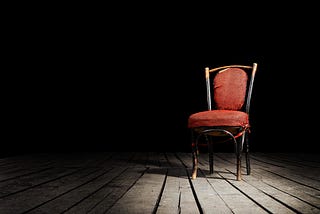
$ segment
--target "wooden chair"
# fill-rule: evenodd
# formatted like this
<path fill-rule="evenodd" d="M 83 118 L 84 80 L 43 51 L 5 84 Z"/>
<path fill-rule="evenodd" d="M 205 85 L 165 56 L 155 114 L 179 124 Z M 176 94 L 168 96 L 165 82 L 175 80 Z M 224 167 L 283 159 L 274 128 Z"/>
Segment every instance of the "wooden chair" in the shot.
<path fill-rule="evenodd" d="M 188 119 L 188 127 L 191 131 L 193 165 L 192 176 L 192 180 L 197 178 L 199 148 L 197 148 L 202 135 L 208 147 L 209 161 L 209 170 L 212 175 L 213 171 L 213 142 L 233 142 L 236 156 L 236 180 L 241 181 L 241 161 L 243 149 L 244 149 L 246 157 L 246 167 L 247 175 L 249 175 L 251 170 L 250 168 L 249 145 L 248 135 L 250 128 L 249 114 L 251 97 L 254 80 L 257 69 L 257 63 L 253 63 L 253 66 L 239 65 L 229 65 L 210 69 L 206 66 L 205 71 L 205 75 L 207 94 L 207 98 L 208 110 L 197 112 L 190 115 Z M 211 89 L 211 85 L 214 87 Z"/>

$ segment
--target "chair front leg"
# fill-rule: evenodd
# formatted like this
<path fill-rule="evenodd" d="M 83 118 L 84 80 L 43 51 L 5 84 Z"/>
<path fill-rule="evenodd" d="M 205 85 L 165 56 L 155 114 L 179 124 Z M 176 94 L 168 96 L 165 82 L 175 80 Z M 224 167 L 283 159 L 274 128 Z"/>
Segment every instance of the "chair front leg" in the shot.
<path fill-rule="evenodd" d="M 246 162 L 246 167 L 247 175 L 250 175 L 251 173 L 251 166 L 250 161 L 249 148 L 248 135 L 245 135 L 245 145 L 246 149 L 245 147 Z"/>
<path fill-rule="evenodd" d="M 243 141 L 243 137 L 240 137 L 240 140 L 236 140 L 236 166 L 237 164 L 236 169 L 236 179 L 237 181 L 241 181 L 242 179 L 241 166 L 242 150 Z"/>
<path fill-rule="evenodd" d="M 194 135 L 195 135 L 194 131 L 192 129 L 191 133 L 192 153 L 193 162 L 192 175 L 192 179 L 196 179 L 197 175 L 198 165 L 198 153 L 199 153 L 198 149 L 198 145 L 197 145 L 198 143 Z"/>

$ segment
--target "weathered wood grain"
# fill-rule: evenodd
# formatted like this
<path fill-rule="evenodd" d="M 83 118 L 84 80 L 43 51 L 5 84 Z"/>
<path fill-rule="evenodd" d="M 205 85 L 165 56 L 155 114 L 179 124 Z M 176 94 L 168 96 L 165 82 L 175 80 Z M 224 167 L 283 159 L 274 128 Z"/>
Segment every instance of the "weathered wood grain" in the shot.
<path fill-rule="evenodd" d="M 320 213 L 320 158 L 318 154 L 262 153 L 251 153 L 251 175 L 246 175 L 244 158 L 242 166 L 243 180 L 237 182 L 235 174 L 236 169 L 234 153 L 214 153 L 214 174 L 209 173 L 208 153 L 199 153 L 199 170 L 197 179 L 192 180 L 190 176 L 192 168 L 192 158 L 191 153 L 149 152 L 84 152 L 80 153 L 33 154 L 10 157 L 0 159 L 0 214 L 31 213 L 36 214 L 53 213 L 96 214 L 105 213 L 159 213 L 163 214 L 170 213 L 273 213 Z"/>

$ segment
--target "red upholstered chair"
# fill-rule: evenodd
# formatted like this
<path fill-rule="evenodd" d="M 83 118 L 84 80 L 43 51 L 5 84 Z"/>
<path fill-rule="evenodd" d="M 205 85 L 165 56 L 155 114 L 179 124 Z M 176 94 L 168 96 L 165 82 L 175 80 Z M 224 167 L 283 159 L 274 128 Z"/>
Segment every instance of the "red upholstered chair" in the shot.
<path fill-rule="evenodd" d="M 193 164 L 192 179 L 196 179 L 198 167 L 198 159 L 199 151 L 198 146 L 200 139 L 204 139 L 208 145 L 209 163 L 209 170 L 212 175 L 213 171 L 213 142 L 233 142 L 236 156 L 236 179 L 241 180 L 241 162 L 243 150 L 246 156 L 246 169 L 248 176 L 250 173 L 249 143 L 248 137 L 250 126 L 249 114 L 251 97 L 255 74 L 257 69 L 257 62 L 251 66 L 241 65 L 229 65 L 210 69 L 206 66 L 205 71 L 205 76 L 207 91 L 207 96 L 208 110 L 197 112 L 190 115 L 188 119 L 188 127 L 191 131 Z"/>

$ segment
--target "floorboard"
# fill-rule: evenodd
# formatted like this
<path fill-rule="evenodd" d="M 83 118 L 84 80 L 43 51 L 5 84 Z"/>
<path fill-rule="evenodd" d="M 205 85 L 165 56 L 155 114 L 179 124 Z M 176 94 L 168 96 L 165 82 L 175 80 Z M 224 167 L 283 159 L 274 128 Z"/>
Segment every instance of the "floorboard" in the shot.
<path fill-rule="evenodd" d="M 5 214 L 34 213 L 32 214 L 57 213 L 79 214 L 84 213 L 149 213 L 153 214 L 180 213 L 275 213 L 320 213 L 320 155 L 304 153 L 252 153 L 250 157 L 252 170 L 250 175 L 246 175 L 245 159 L 242 160 L 242 181 L 237 181 L 235 173 L 236 169 L 234 153 L 214 153 L 214 174 L 209 174 L 209 158 L 207 153 L 203 152 L 199 154 L 199 166 L 197 179 L 191 180 L 192 160 L 191 153 L 175 152 L 89 152 L 69 153 L 49 153 L 27 154 L 0 158 L 0 213 Z"/>

